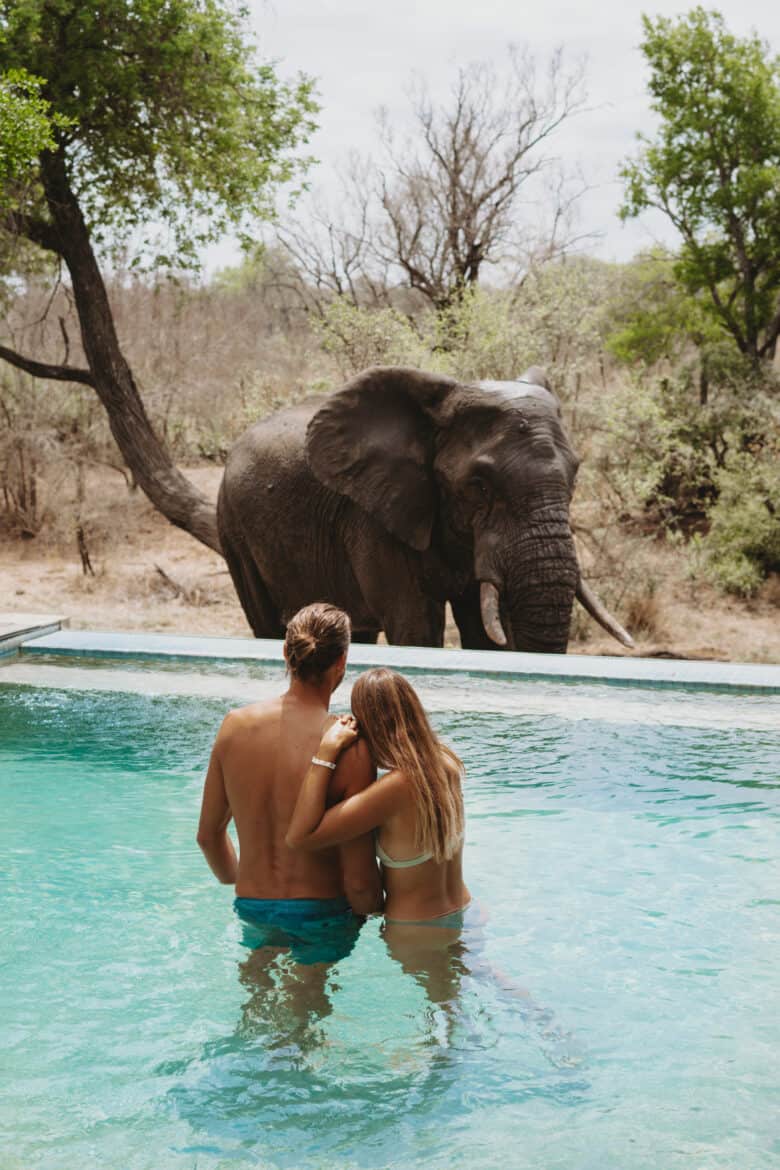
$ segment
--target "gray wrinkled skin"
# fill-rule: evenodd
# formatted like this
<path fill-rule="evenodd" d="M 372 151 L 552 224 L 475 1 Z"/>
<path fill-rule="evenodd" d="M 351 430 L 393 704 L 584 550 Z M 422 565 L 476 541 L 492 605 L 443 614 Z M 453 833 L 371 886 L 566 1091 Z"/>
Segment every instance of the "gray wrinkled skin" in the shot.
<path fill-rule="evenodd" d="M 541 370 L 533 368 L 516 381 L 464 384 L 411 369 L 381 366 L 363 372 L 330 397 L 310 399 L 255 425 L 236 442 L 228 458 L 218 504 L 219 533 L 240 601 L 256 637 L 280 637 L 287 618 L 304 604 L 324 598 L 348 610 L 357 640 L 374 640 L 381 629 L 392 644 L 442 645 L 445 602 L 450 600 L 464 648 L 497 648 L 485 631 L 480 611 L 480 581 L 494 585 L 500 597 L 500 616 L 509 649 L 565 652 L 579 573 L 569 523 L 569 508 L 578 462 L 562 425 L 560 407 Z"/>

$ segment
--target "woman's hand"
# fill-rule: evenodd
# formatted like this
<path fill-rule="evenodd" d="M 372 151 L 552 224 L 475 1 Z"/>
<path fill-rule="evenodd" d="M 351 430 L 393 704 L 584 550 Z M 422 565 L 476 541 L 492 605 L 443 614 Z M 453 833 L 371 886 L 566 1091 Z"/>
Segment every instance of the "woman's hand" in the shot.
<path fill-rule="evenodd" d="M 325 732 L 320 743 L 320 753 L 325 754 L 339 754 L 347 747 L 356 741 L 359 735 L 357 723 L 354 717 L 350 715 L 341 715 Z"/>

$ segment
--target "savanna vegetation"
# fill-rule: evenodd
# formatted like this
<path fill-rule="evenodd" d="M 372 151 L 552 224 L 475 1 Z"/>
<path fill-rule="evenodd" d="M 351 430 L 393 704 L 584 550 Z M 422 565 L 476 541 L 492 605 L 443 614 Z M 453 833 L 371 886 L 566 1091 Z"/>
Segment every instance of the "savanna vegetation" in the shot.
<path fill-rule="evenodd" d="M 756 614 L 780 605 L 780 387 L 775 360 L 780 327 L 780 63 L 760 37 L 735 38 L 718 14 L 698 8 L 679 18 L 644 18 L 642 43 L 657 128 L 624 163 L 624 217 L 657 208 L 675 228 L 677 244 L 616 265 L 589 258 L 587 228 L 576 216 L 583 179 L 554 162 L 556 129 L 584 107 L 586 76 L 560 52 L 545 62 L 515 51 L 500 66 L 473 65 L 457 71 L 449 100 L 436 103 L 421 82 L 412 92 L 407 133 L 379 118 L 375 157 L 351 159 L 335 210 L 315 190 L 288 205 L 306 170 L 305 144 L 317 115 L 313 83 L 258 64 L 240 11 L 216 0 L 107 1 L 86 6 L 70 0 L 0 0 L 0 289 L 4 310 L 0 363 L 0 518 L 5 546 L 73 549 L 74 563 L 110 565 L 123 531 L 106 523 L 99 485 L 113 478 L 131 501 L 143 492 L 160 513 L 214 550 L 213 484 L 232 440 L 253 420 L 294 399 L 329 389 L 370 363 L 410 364 L 468 379 L 514 378 L 531 363 L 546 366 L 582 460 L 573 519 L 580 556 L 605 601 L 645 642 L 675 644 L 681 619 L 664 612 L 672 590 L 693 612 L 727 597 Z M 196 266 L 204 244 L 229 229 L 244 235 L 248 250 L 241 265 L 206 276 Z M 168 579 L 167 589 L 195 605 L 205 595 Z M 584 616 L 574 634 L 589 637 Z"/>

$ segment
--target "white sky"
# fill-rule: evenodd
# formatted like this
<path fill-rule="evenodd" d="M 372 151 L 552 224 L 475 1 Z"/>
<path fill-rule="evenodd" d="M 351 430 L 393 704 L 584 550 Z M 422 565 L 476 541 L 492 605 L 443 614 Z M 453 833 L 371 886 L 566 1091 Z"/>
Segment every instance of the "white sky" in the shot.
<path fill-rule="evenodd" d="M 602 237 L 587 249 L 605 258 L 626 259 L 656 238 L 672 239 L 660 218 L 621 224 L 615 215 L 622 196 L 617 174 L 621 161 L 634 150 L 636 130 L 652 131 L 643 60 L 637 46 L 641 37 L 640 14 L 673 15 L 688 11 L 694 4 L 668 0 L 600 0 L 595 4 L 576 0 L 544 0 L 532 5 L 514 0 L 383 0 L 248 0 L 253 24 L 263 56 L 277 59 L 282 76 L 302 71 L 317 78 L 320 102 L 319 129 L 309 148 L 320 164 L 310 173 L 310 184 L 327 192 L 335 189 L 335 175 L 350 149 L 370 151 L 376 146 L 375 109 L 384 104 L 399 127 L 409 120 L 405 89 L 414 70 L 425 75 L 434 93 L 445 94 L 456 67 L 477 60 L 505 61 L 507 44 L 527 45 L 541 64 L 560 43 L 571 61 L 584 55 L 587 60 L 588 109 L 561 129 L 549 146 L 567 165 L 579 164 L 592 188 L 580 205 L 580 227 Z M 775 0 L 723 0 L 717 5 L 732 32 L 742 36 L 756 29 L 780 53 L 780 4 Z M 227 242 L 209 253 L 209 266 L 232 262 L 234 249 Z"/>

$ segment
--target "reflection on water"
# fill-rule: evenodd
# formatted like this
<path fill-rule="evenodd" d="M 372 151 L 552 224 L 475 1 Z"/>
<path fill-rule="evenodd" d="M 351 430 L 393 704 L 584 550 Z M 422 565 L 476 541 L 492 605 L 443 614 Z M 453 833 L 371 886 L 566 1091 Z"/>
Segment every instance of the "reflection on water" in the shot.
<path fill-rule="evenodd" d="M 318 1026 L 332 1011 L 332 1001 L 327 987 L 331 964 L 321 963 L 302 965 L 294 961 L 287 948 L 263 947 L 253 951 L 239 966 L 239 980 L 249 996 L 243 1004 L 237 1035 L 248 1039 L 263 1038 L 271 1049 L 285 1049 L 292 1045 L 304 1055 L 323 1043 L 323 1035 Z"/>
<path fill-rule="evenodd" d="M 245 994 L 235 1028 L 228 1036 L 207 1042 L 196 1059 L 162 1066 L 157 1072 L 176 1079 L 168 1094 L 168 1107 L 190 1124 L 197 1139 L 186 1148 L 189 1153 L 243 1149 L 266 1150 L 272 1132 L 275 1165 L 299 1166 L 303 1157 L 329 1158 L 347 1150 L 356 1166 L 419 1164 L 421 1144 L 430 1159 L 451 1149 L 453 1125 L 465 1111 L 535 1099 L 571 1106 L 589 1092 L 581 1056 L 571 1036 L 507 973 L 493 966 L 484 955 L 484 911 L 471 907 L 461 928 L 368 923 L 363 946 L 341 964 L 297 965 L 285 948 L 261 947 L 239 962 L 238 977 Z"/>
<path fill-rule="evenodd" d="M 724 710 L 728 709 L 728 727 L 772 731 L 777 723 L 778 693 L 731 690 L 725 694 L 678 687 L 623 685 L 565 680 L 547 680 L 450 672 L 440 675 L 414 672 L 414 684 L 430 712 L 477 712 L 540 723 L 552 717 L 572 722 L 608 721 L 622 727 L 640 723 L 649 727 L 704 728 L 719 730 L 724 726 Z M 0 683 L 89 692 L 141 693 L 235 704 L 275 696 L 284 685 L 283 666 L 265 663 L 200 661 L 88 658 L 36 653 L 2 664 Z M 351 686 L 363 668 L 349 667 L 344 683 L 333 697 L 337 710 L 349 708 Z"/>
<path fill-rule="evenodd" d="M 8 1168 L 157 1170 L 342 1169 L 500 1170 L 504 1166 L 568 1170 L 615 1165 L 633 1170 L 772 1170 L 777 1164 L 776 1052 L 780 1051 L 779 924 L 780 722 L 767 703 L 708 697 L 702 714 L 691 696 L 665 696 L 664 723 L 651 695 L 648 721 L 641 696 L 619 695 L 618 718 L 593 688 L 564 695 L 524 688 L 510 714 L 441 712 L 434 723 L 466 761 L 466 880 L 488 914 L 448 936 L 383 931 L 379 919 L 368 920 L 350 956 L 318 971 L 296 969 L 283 947 L 257 958 L 240 947 L 227 891 L 214 882 L 194 844 L 204 765 L 223 710 L 222 700 L 0 687 L 0 782 L 2 786 L 0 914 L 5 944 L 0 974 L 6 1064 L 13 1070 L 0 1095 L 0 1121 L 18 1158 Z M 585 699 L 601 717 L 582 718 Z"/>

